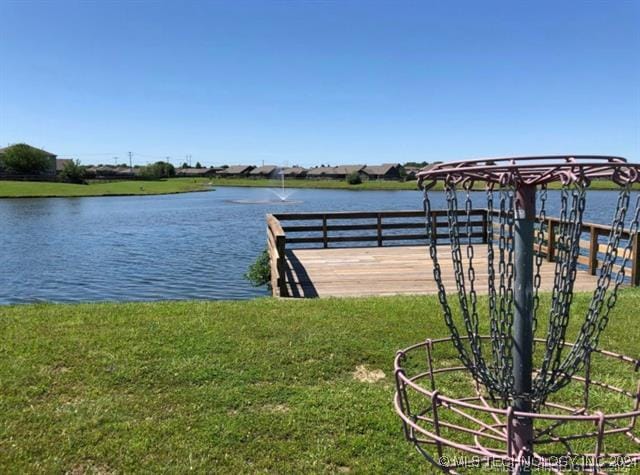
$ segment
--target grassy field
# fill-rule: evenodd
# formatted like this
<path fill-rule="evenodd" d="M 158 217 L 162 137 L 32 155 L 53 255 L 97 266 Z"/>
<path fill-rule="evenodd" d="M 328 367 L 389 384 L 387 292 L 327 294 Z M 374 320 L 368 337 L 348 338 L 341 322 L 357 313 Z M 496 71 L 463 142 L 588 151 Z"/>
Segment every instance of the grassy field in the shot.
<path fill-rule="evenodd" d="M 169 194 L 208 190 L 213 186 L 263 187 L 276 188 L 280 186 L 279 180 L 238 178 L 173 178 L 168 180 L 148 181 L 93 181 L 86 185 L 43 182 L 0 181 L 0 198 L 61 197 L 103 196 Z M 295 180 L 291 179 L 286 181 L 286 188 L 340 189 L 353 190 L 384 190 L 388 191 L 399 190 L 417 190 L 417 185 L 415 181 L 402 182 L 396 181 L 368 181 L 358 185 L 351 185 L 341 180 Z M 597 190 L 618 189 L 615 185 L 605 182 L 593 181 L 591 188 Z M 434 189 L 441 190 L 443 186 L 439 182 Z M 552 184 L 551 188 L 559 188 L 558 184 Z M 640 189 L 637 184 L 635 189 Z"/>
<path fill-rule="evenodd" d="M 392 363 L 395 351 L 423 339 L 447 335 L 435 297 L 286 301 L 264 299 L 242 302 L 177 302 L 132 304 L 35 305 L 0 307 L 1 358 L 0 373 L 0 473 L 95 473 L 155 472 L 278 473 L 435 473 L 402 437 L 399 422 L 392 409 L 393 382 Z M 638 357 L 640 291 L 628 290 L 623 293 L 600 346 Z M 588 295 L 576 295 L 574 305 L 583 313 L 588 306 Z M 363 372 L 377 375 L 380 380 L 367 382 L 356 376 Z M 604 367 L 596 374 L 611 377 L 614 371 Z"/>
<path fill-rule="evenodd" d="M 129 180 L 117 181 L 95 181 L 86 185 L 62 183 L 42 182 L 0 181 L 0 198 L 39 197 L 70 197 L 93 196 L 142 195 L 168 194 L 201 191 L 210 189 L 208 179 L 196 178 L 176 178 L 168 180 L 146 181 L 133 181 Z"/>

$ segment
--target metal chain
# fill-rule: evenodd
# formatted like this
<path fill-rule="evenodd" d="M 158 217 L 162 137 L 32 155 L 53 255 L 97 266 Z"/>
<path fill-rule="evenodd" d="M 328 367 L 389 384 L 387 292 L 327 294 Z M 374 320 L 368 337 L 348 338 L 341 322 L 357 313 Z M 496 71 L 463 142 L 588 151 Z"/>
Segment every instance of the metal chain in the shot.
<path fill-rule="evenodd" d="M 492 397 L 499 396 L 505 406 L 512 397 L 514 387 L 512 351 L 513 347 L 514 289 L 514 262 L 515 188 L 510 177 L 506 177 L 495 191 L 492 185 L 487 186 L 487 209 L 486 230 L 489 314 L 490 318 L 491 356 L 489 361 L 484 357 L 479 332 L 479 321 L 473 236 L 471 186 L 466 183 L 464 211 L 458 209 L 458 197 L 454 182 L 445 181 L 448 234 L 461 314 L 467 339 L 462 339 L 446 294 L 437 248 L 437 225 L 427 190 L 423 193 L 426 230 L 430 238 L 429 253 L 433 262 L 433 273 L 438 289 L 438 298 L 455 347 L 461 361 L 476 381 L 484 385 Z M 547 188 L 543 186 L 540 191 L 540 206 L 535 237 L 533 315 L 534 334 L 537 329 L 540 305 L 541 272 L 545 239 L 548 250 L 555 243 L 555 273 L 543 359 L 530 395 L 535 409 L 546 400 L 547 396 L 565 386 L 577 372 L 582 369 L 588 356 L 597 346 L 600 335 L 607 325 L 610 313 L 616 302 L 619 288 L 625 281 L 625 268 L 629 262 L 640 225 L 640 195 L 636 200 L 636 208 L 627 232 L 624 227 L 630 200 L 630 185 L 625 186 L 620 194 L 597 284 L 578 339 L 567 355 L 563 353 L 573 297 L 573 286 L 576 276 L 588 182 L 579 181 L 563 186 L 560 192 L 561 209 L 556 242 L 551 244 L 546 215 Z M 466 258 L 463 260 L 459 215 L 465 215 Z M 620 241 L 627 236 L 626 246 L 619 257 Z M 494 201 L 496 192 L 499 199 L 497 210 Z M 620 267 L 612 279 L 614 265 Z M 613 289 L 608 290 L 613 279 Z"/>
<path fill-rule="evenodd" d="M 452 338 L 452 342 L 458 353 L 460 359 L 464 366 L 468 368 L 474 367 L 467 350 L 463 344 L 453 318 L 451 310 L 447 300 L 446 291 L 442 281 L 442 273 L 437 254 L 437 229 L 434 222 L 428 191 L 425 187 L 424 194 L 423 205 L 425 216 L 425 222 L 427 234 L 430 237 L 429 242 L 429 251 L 433 264 L 433 271 L 434 279 L 438 288 L 438 296 L 439 302 L 443 311 L 444 319 L 449 329 Z"/>
<path fill-rule="evenodd" d="M 570 309 L 573 298 L 573 285 L 575 280 L 580 247 L 580 238 L 582 231 L 582 221 L 586 198 L 586 187 L 582 184 L 576 184 L 571 191 L 571 205 L 569 205 L 569 187 L 563 187 L 561 198 L 562 205 L 557 249 L 556 272 L 552 297 L 552 305 L 550 310 L 545 352 L 540 370 L 533 383 L 533 395 L 534 403 L 541 403 L 549 392 L 549 388 L 561 364 L 561 360 L 569 318 Z"/>
<path fill-rule="evenodd" d="M 547 197 L 547 184 L 541 186 L 540 193 L 540 203 L 538 219 L 538 225 L 536 238 L 535 261 L 535 269 L 533 285 L 534 289 L 533 304 L 533 318 L 532 323 L 534 337 L 537 329 L 538 317 L 538 312 L 540 303 L 539 290 L 541 283 L 541 271 L 543 260 L 543 248 L 545 239 L 545 235 L 549 235 L 546 229 L 547 224 L 546 219 L 546 211 L 545 209 Z M 547 244 L 547 250 L 550 248 L 550 244 Z M 535 338 L 533 344 L 535 350 Z"/>
<path fill-rule="evenodd" d="M 473 359 L 473 368 L 469 368 L 476 379 L 482 382 L 488 387 L 492 388 L 494 386 L 485 361 L 482 355 L 479 335 L 476 324 L 474 332 L 474 326 L 472 314 L 475 310 L 469 311 L 469 300 L 472 300 L 467 293 L 464 269 L 461 250 L 458 217 L 458 207 L 457 194 L 454 186 L 450 184 L 445 184 L 446 195 L 448 206 L 448 213 L 449 235 L 452 254 L 452 261 L 458 294 L 458 298 L 471 352 Z M 473 283 L 470 283 L 470 288 L 473 288 Z M 472 271 L 471 275 L 475 275 Z"/>
<path fill-rule="evenodd" d="M 633 252 L 634 238 L 638 232 L 640 219 L 640 196 L 636 198 L 635 209 L 627 235 L 627 242 L 623 250 L 621 261 L 618 261 L 618 251 L 620 242 L 624 233 L 624 224 L 630 201 L 630 183 L 619 194 L 616 214 L 613 219 L 607 247 L 599 275 L 597 286 L 595 291 L 577 341 L 557 371 L 555 381 L 549 388 L 549 392 L 554 392 L 560 389 L 570 382 L 572 376 L 583 368 L 588 355 L 597 347 L 600 334 L 606 328 L 611 310 L 615 305 L 619 288 L 625 280 L 625 269 Z M 613 265 L 619 262 L 620 267 L 616 274 L 613 289 L 607 293 L 613 273 Z"/>
<path fill-rule="evenodd" d="M 501 396 L 505 402 L 512 392 L 514 383 L 513 374 L 512 350 L 513 346 L 512 333 L 514 310 L 513 300 L 514 252 L 514 245 L 513 241 L 515 218 L 514 212 L 515 196 L 515 190 L 513 186 L 507 184 L 500 186 L 500 224 L 499 247 L 500 254 L 499 269 L 500 278 L 499 291 L 499 327 L 500 331 L 499 342 L 501 354 L 500 370 L 502 385 Z"/>
<path fill-rule="evenodd" d="M 465 187 L 466 189 L 465 210 L 466 214 L 466 225 L 467 245 L 466 250 L 468 262 L 467 273 L 469 288 L 469 299 L 471 303 L 471 313 L 469 316 L 473 335 L 479 336 L 479 318 L 477 308 L 477 294 L 475 288 L 475 269 L 473 265 L 474 253 L 474 248 L 472 238 L 472 205 L 471 192 L 472 182 L 468 182 Z M 482 360 L 482 340 L 475 337 L 479 359 Z"/>
<path fill-rule="evenodd" d="M 486 231 L 487 247 L 488 298 L 489 302 L 490 333 L 492 345 L 493 366 L 491 370 L 493 377 L 499 380 L 500 378 L 499 372 L 502 366 L 502 358 L 501 341 L 499 327 L 499 320 L 498 307 L 496 303 L 496 298 L 494 252 L 494 222 L 495 214 L 493 201 L 494 195 L 493 185 L 487 184 L 486 190 L 487 198 L 487 214 L 486 219 L 487 227 Z"/>

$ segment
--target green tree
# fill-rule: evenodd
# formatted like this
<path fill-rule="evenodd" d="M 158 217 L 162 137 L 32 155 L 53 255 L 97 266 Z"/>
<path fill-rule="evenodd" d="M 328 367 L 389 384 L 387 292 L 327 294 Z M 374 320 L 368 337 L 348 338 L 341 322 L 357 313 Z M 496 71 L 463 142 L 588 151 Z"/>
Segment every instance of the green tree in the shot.
<path fill-rule="evenodd" d="M 197 169 L 201 169 L 202 167 L 202 166 L 199 161 L 197 162 L 196 163 L 195 168 Z"/>
<path fill-rule="evenodd" d="M 428 162 L 424 161 L 420 162 L 410 161 L 404 164 L 404 167 L 417 167 L 421 168 L 427 166 L 428 164 Z"/>
<path fill-rule="evenodd" d="M 352 172 L 346 177 L 346 181 L 351 185 L 355 185 L 363 183 L 360 174 L 357 172 Z"/>
<path fill-rule="evenodd" d="M 155 163 L 144 167 L 140 170 L 140 176 L 150 179 L 154 179 L 167 178 L 175 176 L 175 169 L 173 165 L 167 162 L 159 161 Z"/>
<path fill-rule="evenodd" d="M 10 146 L 6 148 L 2 156 L 2 161 L 5 168 L 16 173 L 25 174 L 37 174 L 51 169 L 51 158 L 47 153 L 43 151 L 22 143 Z"/>
<path fill-rule="evenodd" d="M 184 161 L 181 167 L 183 169 L 189 168 L 187 163 L 185 162 Z"/>
<path fill-rule="evenodd" d="M 72 160 L 65 163 L 64 167 L 60 174 L 61 179 L 66 182 L 75 183 L 83 183 L 86 176 L 86 168 L 80 165 L 80 160 Z"/>

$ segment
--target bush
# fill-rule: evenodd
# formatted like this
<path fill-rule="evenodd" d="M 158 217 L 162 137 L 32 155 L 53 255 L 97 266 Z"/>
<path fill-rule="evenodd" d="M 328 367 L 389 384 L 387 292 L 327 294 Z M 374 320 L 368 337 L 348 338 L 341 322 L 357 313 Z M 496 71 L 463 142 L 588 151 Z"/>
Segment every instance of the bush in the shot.
<path fill-rule="evenodd" d="M 357 185 L 362 183 L 362 180 L 360 174 L 356 172 L 353 172 L 346 177 L 346 181 L 351 185 Z"/>
<path fill-rule="evenodd" d="M 140 176 L 144 178 L 153 179 L 167 178 L 175 176 L 175 169 L 173 165 L 167 162 L 160 161 L 155 163 L 141 168 L 140 172 Z"/>
<path fill-rule="evenodd" d="M 13 172 L 21 174 L 36 174 L 52 169 L 51 157 L 46 152 L 30 146 L 26 144 L 16 144 L 6 148 L 3 154 L 2 159 L 5 168 Z"/>
<path fill-rule="evenodd" d="M 258 287 L 266 285 L 271 289 L 271 274 L 270 259 L 268 251 L 265 248 L 259 255 L 254 262 L 250 265 L 248 270 L 244 276 L 253 286 Z"/>
<path fill-rule="evenodd" d="M 86 176 L 86 168 L 80 165 L 80 160 L 72 160 L 64 164 L 64 169 L 60 172 L 60 176 L 63 181 L 73 183 L 83 183 Z"/>

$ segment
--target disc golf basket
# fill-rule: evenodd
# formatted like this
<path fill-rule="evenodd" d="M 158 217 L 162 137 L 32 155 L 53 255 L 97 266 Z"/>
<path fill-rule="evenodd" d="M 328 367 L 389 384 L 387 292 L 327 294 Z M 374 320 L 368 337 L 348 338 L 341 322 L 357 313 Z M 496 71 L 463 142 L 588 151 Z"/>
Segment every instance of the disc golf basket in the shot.
<path fill-rule="evenodd" d="M 423 192 L 429 250 L 440 304 L 450 337 L 426 340 L 398 352 L 395 361 L 396 392 L 393 404 L 403 423 L 404 434 L 429 461 L 446 473 L 477 473 L 479 467 L 524 474 L 537 468 L 554 473 L 581 472 L 602 473 L 635 466 L 640 474 L 640 435 L 635 425 L 640 415 L 639 360 L 597 348 L 599 338 L 606 326 L 621 285 L 630 281 L 624 270 L 630 264 L 638 266 L 637 251 L 640 199 L 632 196 L 632 185 L 640 181 L 640 167 L 621 158 L 592 156 L 555 156 L 481 160 L 439 164 L 423 169 L 418 175 Z M 593 179 L 614 182 L 620 189 L 607 237 L 592 233 L 590 244 L 601 256 L 591 270 L 595 287 L 591 296 L 573 296 L 574 283 L 584 259 L 580 252 L 587 191 Z M 438 223 L 430 205 L 435 183 L 442 182 L 447 206 L 447 223 Z M 473 231 L 475 213 L 471 199 L 480 195 L 488 217 L 481 242 Z M 559 219 L 554 223 L 545 215 L 550 194 L 559 197 Z M 553 261 L 553 273 L 543 270 L 543 260 Z M 558 182 L 557 191 L 547 191 L 548 183 Z M 444 238 L 441 229 L 449 228 Z"/>

